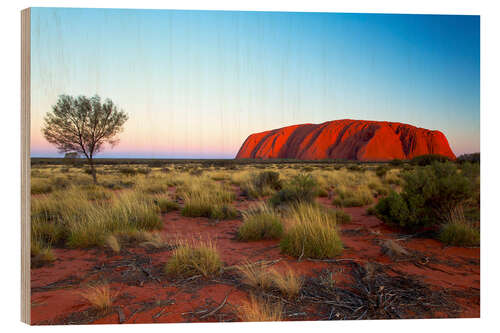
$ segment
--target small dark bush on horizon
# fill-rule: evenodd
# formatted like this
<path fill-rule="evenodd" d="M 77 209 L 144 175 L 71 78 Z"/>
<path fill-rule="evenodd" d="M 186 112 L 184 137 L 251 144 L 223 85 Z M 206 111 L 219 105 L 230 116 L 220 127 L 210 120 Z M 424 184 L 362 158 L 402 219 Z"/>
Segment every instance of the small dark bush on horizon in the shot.
<path fill-rule="evenodd" d="M 423 155 L 417 156 L 410 160 L 410 164 L 420 166 L 425 166 L 430 165 L 435 162 L 445 162 L 452 161 L 447 157 L 442 155 L 436 154 L 425 154 L 427 155 Z"/>
<path fill-rule="evenodd" d="M 457 158 L 457 162 L 460 163 L 470 162 L 471 163 L 480 163 L 480 154 L 478 151 L 477 153 L 465 154 L 461 155 L 458 157 Z"/>

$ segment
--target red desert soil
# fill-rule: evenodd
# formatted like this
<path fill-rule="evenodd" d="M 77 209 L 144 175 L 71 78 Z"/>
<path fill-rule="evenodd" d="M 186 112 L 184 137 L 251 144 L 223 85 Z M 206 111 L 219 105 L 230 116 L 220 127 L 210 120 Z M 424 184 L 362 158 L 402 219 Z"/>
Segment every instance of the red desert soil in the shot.
<path fill-rule="evenodd" d="M 395 159 L 410 159 L 416 156 L 428 154 L 438 154 L 454 159 L 456 158 L 450 147 L 445 135 L 439 131 L 420 128 L 411 125 L 391 122 L 356 120 L 345 119 L 326 122 L 321 124 L 309 124 L 295 125 L 263 132 L 252 134 L 245 140 L 236 157 L 240 159 L 247 158 L 289 158 L 305 160 L 332 159 L 341 159 L 365 161 L 385 161 Z"/>
<path fill-rule="evenodd" d="M 51 266 L 31 269 L 32 305 L 32 324 L 134 323 L 232 321 L 238 320 L 236 308 L 249 296 L 249 289 L 234 281 L 234 270 L 213 279 L 197 277 L 180 280 L 171 280 L 164 275 L 163 267 L 171 255 L 171 249 L 149 250 L 141 247 L 125 248 L 118 256 L 103 250 L 80 250 L 54 249 L 57 259 Z M 300 260 L 281 254 L 278 241 L 240 242 L 234 239 L 240 220 L 214 222 L 204 218 L 187 218 L 174 211 L 163 216 L 164 225 L 162 233 L 173 242 L 179 238 L 194 237 L 215 240 L 224 264 L 230 266 L 249 261 L 270 261 L 277 270 L 291 267 L 306 278 L 314 278 L 327 269 L 333 274 L 338 286 L 351 282 L 351 271 L 356 263 L 363 265 L 370 263 L 383 267 L 390 276 L 410 276 L 428 285 L 429 289 L 446 292 L 453 311 L 437 308 L 426 314 L 415 314 L 415 318 L 442 317 L 479 317 L 480 311 L 479 293 L 480 281 L 479 248 L 446 247 L 441 243 L 432 239 L 412 237 L 385 225 L 375 217 L 365 215 L 366 208 L 345 208 L 352 217 L 352 223 L 340 225 L 341 235 L 345 248 L 341 256 L 329 262 L 323 261 Z M 96 312 L 80 294 L 89 284 L 96 281 L 108 281 L 114 295 L 113 309 L 106 315 Z M 329 309 L 315 308 L 309 304 L 298 310 L 292 309 L 286 312 L 285 320 L 309 320 L 328 319 Z M 391 258 L 381 251 L 382 242 L 389 239 L 396 240 L 412 254 L 404 259 Z M 324 206 L 330 206 L 326 199 L 318 199 Z"/>

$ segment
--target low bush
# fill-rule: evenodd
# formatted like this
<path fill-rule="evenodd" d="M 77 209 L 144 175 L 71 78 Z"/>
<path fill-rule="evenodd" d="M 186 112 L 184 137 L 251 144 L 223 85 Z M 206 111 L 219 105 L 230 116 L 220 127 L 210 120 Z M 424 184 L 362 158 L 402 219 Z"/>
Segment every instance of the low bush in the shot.
<path fill-rule="evenodd" d="M 424 167 L 420 167 L 413 171 L 403 174 L 404 183 L 402 193 L 391 192 L 389 196 L 380 200 L 376 207 L 377 215 L 382 219 L 387 222 L 412 229 L 428 226 L 436 226 L 445 222 L 449 211 L 466 200 L 470 197 L 472 188 L 470 180 L 458 171 L 456 165 L 449 162 L 445 163 L 437 163 Z"/>
<path fill-rule="evenodd" d="M 289 184 L 285 185 L 283 189 L 276 193 L 274 196 L 270 198 L 270 203 L 274 206 L 295 204 L 300 202 L 304 202 L 313 203 L 318 194 L 317 183 L 313 176 L 309 174 L 300 174 L 293 177 Z"/>
<path fill-rule="evenodd" d="M 256 174 L 252 174 L 245 182 L 241 183 L 241 187 L 243 194 L 247 196 L 252 199 L 259 198 L 269 195 L 282 188 L 282 183 L 280 179 L 280 175 L 278 172 L 270 171 L 263 171 Z"/>
<path fill-rule="evenodd" d="M 266 239 L 279 239 L 283 232 L 283 228 L 280 216 L 275 210 L 267 205 L 261 205 L 250 209 L 243 213 L 243 223 L 238 230 L 238 239 L 245 241 L 252 241 Z"/>

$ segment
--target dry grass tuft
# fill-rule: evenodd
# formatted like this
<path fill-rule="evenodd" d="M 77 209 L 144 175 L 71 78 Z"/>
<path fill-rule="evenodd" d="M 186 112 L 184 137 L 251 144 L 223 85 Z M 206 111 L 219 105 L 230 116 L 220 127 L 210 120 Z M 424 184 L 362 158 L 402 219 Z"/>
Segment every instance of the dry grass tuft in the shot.
<path fill-rule="evenodd" d="M 302 278 L 297 275 L 294 270 L 288 268 L 283 274 L 273 269 L 270 270 L 271 279 L 274 285 L 279 289 L 281 293 L 289 299 L 293 299 L 299 295 L 303 282 Z"/>
<path fill-rule="evenodd" d="M 114 253 L 119 253 L 121 249 L 120 243 L 119 242 L 117 238 L 113 235 L 109 235 L 106 239 L 106 246 L 111 249 Z"/>
<path fill-rule="evenodd" d="M 271 289 L 273 282 L 271 274 L 262 265 L 254 264 L 248 262 L 237 267 L 237 269 L 242 277 L 242 282 L 254 288 L 258 288 L 266 290 Z"/>
<path fill-rule="evenodd" d="M 399 259 L 404 258 L 409 256 L 410 254 L 407 250 L 396 241 L 394 240 L 389 239 L 384 241 L 383 241 L 381 246 L 382 250 L 382 253 L 386 254 L 388 256 L 392 259 Z"/>
<path fill-rule="evenodd" d="M 462 246 L 476 246 L 480 245 L 480 233 L 479 229 L 473 226 L 466 218 L 462 206 L 458 206 L 451 210 L 447 218 L 447 222 L 442 225 L 439 237 L 441 241 L 449 245 Z"/>
<path fill-rule="evenodd" d="M 106 282 L 105 284 L 97 285 L 88 287 L 85 291 L 79 293 L 84 298 L 95 308 L 100 311 L 104 312 L 108 312 L 111 308 L 113 300 L 113 296 L 111 295 L 111 291 L 109 286 Z"/>
<path fill-rule="evenodd" d="M 143 247 L 159 249 L 167 247 L 170 245 L 164 237 L 159 233 L 144 233 L 143 238 L 144 236 L 144 240 L 140 245 Z"/>
<path fill-rule="evenodd" d="M 280 303 L 271 303 L 268 301 L 261 299 L 257 299 L 255 296 L 251 295 L 249 301 L 245 301 L 242 305 L 238 310 L 238 315 L 242 321 L 250 322 L 271 321 L 281 321 L 282 319 L 283 305 Z"/>

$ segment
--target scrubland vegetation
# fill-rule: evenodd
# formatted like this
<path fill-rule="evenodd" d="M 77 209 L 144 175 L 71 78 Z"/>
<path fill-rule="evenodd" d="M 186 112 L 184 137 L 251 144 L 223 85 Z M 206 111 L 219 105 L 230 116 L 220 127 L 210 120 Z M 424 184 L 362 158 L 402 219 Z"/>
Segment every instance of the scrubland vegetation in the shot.
<path fill-rule="evenodd" d="M 342 244 L 336 226 L 350 221 L 350 215 L 343 212 L 342 207 L 375 206 L 368 211 L 388 223 L 415 232 L 424 228 L 435 228 L 437 237 L 447 244 L 474 246 L 479 244 L 479 163 L 466 160 L 455 163 L 431 156 L 422 156 L 409 163 L 399 161 L 383 164 L 326 164 L 274 163 L 262 164 L 172 163 L 136 165 L 114 164 L 96 164 L 99 183 L 94 184 L 92 176 L 84 165 L 69 163 L 65 165 L 33 165 L 31 183 L 31 219 L 32 256 L 34 265 L 41 265 L 55 261 L 54 247 L 82 248 L 97 247 L 106 248 L 116 253 L 130 244 L 148 243 L 163 247 L 165 242 L 153 236 L 163 225 L 161 215 L 177 210 L 184 216 L 192 218 L 205 217 L 216 221 L 241 219 L 242 223 L 237 230 L 237 237 L 241 242 L 271 239 L 279 240 L 282 252 L 296 257 L 327 258 L 335 256 L 342 252 Z M 336 209 L 329 209 L 317 203 L 319 197 L 328 200 Z M 249 208 L 237 209 L 237 202 L 243 198 L 250 202 Z M 455 214 L 458 206 L 463 213 Z"/>

